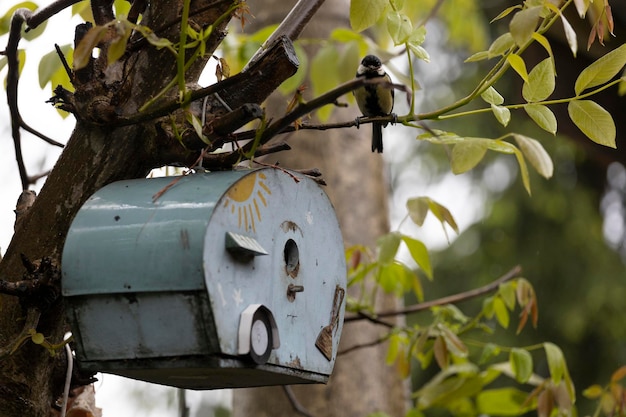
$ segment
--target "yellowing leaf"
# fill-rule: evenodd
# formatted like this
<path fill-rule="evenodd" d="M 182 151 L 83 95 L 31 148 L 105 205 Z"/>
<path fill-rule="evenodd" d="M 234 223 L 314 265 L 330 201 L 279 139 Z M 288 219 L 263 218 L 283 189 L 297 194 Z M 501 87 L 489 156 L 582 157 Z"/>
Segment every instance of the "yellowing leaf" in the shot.
<path fill-rule="evenodd" d="M 509 323 L 510 319 L 509 313 L 504 302 L 501 297 L 496 297 L 493 304 L 494 310 L 495 315 L 498 322 L 503 328 L 508 328 Z"/>
<path fill-rule="evenodd" d="M 557 130 L 557 120 L 553 112 L 547 107 L 543 105 L 539 104 L 529 104 L 524 106 L 524 109 L 529 116 L 538 126 L 547 131 L 553 134 L 555 134 Z"/>
<path fill-rule="evenodd" d="M 487 150 L 488 146 L 486 142 L 488 140 L 467 140 L 454 145 L 451 155 L 451 168 L 453 173 L 458 175 L 467 171 L 475 167 L 483 158 Z"/>
<path fill-rule="evenodd" d="M 525 100 L 529 102 L 535 102 L 545 100 L 551 95 L 555 88 L 555 76 L 554 69 L 551 58 L 546 58 L 533 68 L 528 75 L 528 81 L 523 84 L 522 93 Z"/>
<path fill-rule="evenodd" d="M 584 18 L 587 11 L 591 2 L 590 0 L 574 0 L 574 3 L 577 11 L 581 19 Z"/>
<path fill-rule="evenodd" d="M 108 29 L 106 26 L 93 26 L 87 33 L 79 43 L 74 52 L 74 69 L 77 70 L 84 68 L 89 62 L 92 56 L 92 51 L 104 37 Z"/>
<path fill-rule="evenodd" d="M 518 134 L 512 134 L 520 149 L 533 167 L 537 170 L 537 172 L 545 178 L 551 178 L 554 169 L 552 160 L 541 144 L 541 143 L 534 139 Z"/>
<path fill-rule="evenodd" d="M 567 42 L 574 57 L 576 57 L 578 45 L 577 36 L 575 31 L 567 19 L 561 14 L 560 16 L 563 24 L 564 31 L 566 38 Z"/>
<path fill-rule="evenodd" d="M 536 32 L 532 33 L 532 38 L 542 45 L 548 54 L 552 63 L 554 72 L 554 59 L 552 50 L 549 42 L 547 38 L 544 36 Z"/>
<path fill-rule="evenodd" d="M 597 399 L 601 397 L 604 392 L 603 388 L 600 385 L 596 384 L 587 388 L 582 392 L 583 396 L 584 396 L 589 399 Z"/>
<path fill-rule="evenodd" d="M 611 381 L 612 383 L 616 383 L 626 377 L 626 366 L 621 367 L 612 373 L 611 377 Z"/>
<path fill-rule="evenodd" d="M 507 57 L 507 61 L 511 66 L 520 76 L 525 82 L 528 82 L 528 75 L 525 63 L 522 58 L 518 55 L 513 54 L 508 56 Z"/>
<path fill-rule="evenodd" d="M 586 89 L 594 87 L 605 83 L 612 79 L 626 64 L 626 43 L 616 49 L 608 53 L 594 62 L 582 71 L 578 77 L 575 84 L 575 91 L 577 95 Z"/>
<path fill-rule="evenodd" d="M 351 0 L 350 5 L 350 23 L 353 30 L 360 32 L 375 24 L 381 17 L 388 3 L 388 0 Z"/>
<path fill-rule="evenodd" d="M 568 105 L 568 112 L 571 119 L 582 132 L 593 141 L 599 144 L 610 147 L 616 148 L 616 129 L 615 124 L 610 114 L 598 104 L 589 100 L 573 100 Z"/>
<path fill-rule="evenodd" d="M 510 21 L 509 28 L 515 42 L 518 46 L 522 46 L 531 40 L 533 34 L 537 26 L 542 7 L 540 6 L 537 6 L 528 8 L 516 13 Z"/>

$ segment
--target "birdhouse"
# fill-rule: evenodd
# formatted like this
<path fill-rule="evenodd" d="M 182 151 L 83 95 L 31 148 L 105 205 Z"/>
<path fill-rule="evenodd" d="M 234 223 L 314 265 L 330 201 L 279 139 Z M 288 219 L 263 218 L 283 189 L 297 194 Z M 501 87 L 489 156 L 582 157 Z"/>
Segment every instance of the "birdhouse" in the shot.
<path fill-rule="evenodd" d="M 335 213 L 324 191 L 312 180 L 297 173 L 273 168 L 255 170 L 203 173 L 184 176 L 122 181 L 107 185 L 89 198 L 77 214 L 68 232 L 62 258 L 63 292 L 76 346 L 76 356 L 81 369 L 117 374 L 136 379 L 183 388 L 204 389 L 326 382 L 332 372 L 342 327 L 345 304 L 346 270 L 342 239 Z"/>

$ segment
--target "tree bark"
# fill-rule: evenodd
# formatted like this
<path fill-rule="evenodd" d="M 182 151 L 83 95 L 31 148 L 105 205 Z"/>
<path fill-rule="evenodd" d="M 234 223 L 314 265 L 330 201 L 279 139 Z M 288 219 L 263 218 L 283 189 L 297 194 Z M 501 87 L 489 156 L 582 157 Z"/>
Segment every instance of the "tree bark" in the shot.
<path fill-rule="evenodd" d="M 105 68 L 95 65 L 77 74 L 75 81 L 75 104 L 82 112 L 77 115 L 77 125 L 67 145 L 30 210 L 24 215 L 0 264 L 0 279 L 7 281 L 21 280 L 24 269 L 20 258 L 23 253 L 31 261 L 50 256 L 58 266 L 67 230 L 75 214 L 87 198 L 104 185 L 117 180 L 144 177 L 150 169 L 165 161 L 163 156 L 168 149 L 154 121 L 129 126 L 113 127 L 105 123 L 98 125 L 87 119 L 94 116 L 90 111 L 96 111 L 98 117 L 106 117 L 106 112 L 98 111 L 115 106 L 121 113 L 132 114 L 143 103 L 163 89 L 176 75 L 176 63 L 174 57 L 143 42 L 143 46 L 133 51 L 124 59 Z M 53 357 L 42 347 L 27 342 L 14 353 L 0 359 L 0 414 L 4 417 L 30 416 L 37 417 L 47 416 L 55 399 L 60 395 L 65 371 L 64 349 Z M 174 42 L 179 34 L 181 2 L 157 1 L 152 2 L 144 20 L 162 37 L 171 37 Z M 0 346 L 5 347 L 13 343 L 24 325 L 25 311 L 15 297 L 0 295 Z M 37 328 L 52 343 L 59 343 L 67 329 L 62 301 L 59 300 L 43 312 Z M 205 12 L 194 15 L 194 24 L 205 27 L 227 12 L 230 2 L 194 1 L 195 7 L 210 6 Z M 222 23 L 215 27 L 214 35 L 207 43 L 207 53 L 211 53 L 220 43 L 228 18 Z M 207 57 L 190 68 L 186 75 L 188 83 L 196 81 Z"/>
<path fill-rule="evenodd" d="M 328 185 L 325 189 L 335 207 L 346 246 L 361 244 L 373 247 L 377 238 L 389 230 L 387 203 L 388 191 L 382 158 L 370 151 L 370 126 L 365 126 L 359 130 L 355 129 L 318 132 L 307 130 L 294 132 L 288 139 L 293 149 L 287 153 L 269 157 L 267 162 L 279 161 L 281 166 L 296 169 L 317 168 L 321 170 Z M 327 385 L 311 385 L 293 386 L 293 391 L 299 403 L 316 417 L 363 417 L 375 411 L 383 411 L 392 416 L 404 416 L 408 399 L 408 386 L 391 367 L 385 365 L 386 344 L 357 350 L 337 358 L 334 371 Z M 294 408 L 281 387 L 268 387 L 235 390 L 233 404 L 235 417 L 279 417 L 295 415 Z M 325 38 L 337 26 L 347 26 L 348 1 L 325 2 L 303 35 L 304 38 Z M 385 330 L 365 322 L 345 324 L 339 350 L 377 340 Z M 262 26 L 274 23 L 287 13 L 288 6 L 281 0 L 265 1 L 264 9 L 256 14 L 255 24 Z M 355 105 L 349 110 L 336 110 L 334 117 L 335 121 L 352 119 L 359 115 Z M 279 114 L 284 110 L 285 98 L 275 97 L 267 103 L 270 113 Z M 377 309 L 397 308 L 399 301 L 393 297 L 379 297 Z"/>

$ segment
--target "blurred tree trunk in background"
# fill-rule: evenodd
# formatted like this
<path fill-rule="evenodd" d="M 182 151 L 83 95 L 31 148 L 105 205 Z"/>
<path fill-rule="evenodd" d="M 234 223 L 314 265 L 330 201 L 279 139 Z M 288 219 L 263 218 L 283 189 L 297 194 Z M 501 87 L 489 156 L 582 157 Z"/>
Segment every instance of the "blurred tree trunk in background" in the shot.
<path fill-rule="evenodd" d="M 335 207 L 346 246 L 363 244 L 373 248 L 377 237 L 388 231 L 387 190 L 382 158 L 370 151 L 370 125 L 360 129 L 295 132 L 289 139 L 292 150 L 286 153 L 270 156 L 269 163 L 279 161 L 282 167 L 298 169 L 315 167 L 321 170 L 328 185 L 325 189 Z M 375 411 L 384 411 L 395 417 L 404 416 L 408 399 L 407 386 L 394 370 L 385 364 L 386 344 L 354 351 L 338 357 L 328 385 L 312 385 L 294 386 L 293 390 L 299 402 L 317 417 L 363 417 Z M 234 391 L 234 417 L 292 416 L 296 413 L 281 387 L 267 388 L 241 389 Z M 330 1 L 321 8 L 301 38 L 326 38 L 333 29 L 347 25 L 349 1 Z M 365 322 L 353 322 L 344 326 L 339 350 L 376 340 L 381 336 L 381 328 Z M 252 30 L 281 21 L 292 5 L 282 0 L 266 1 L 263 10 L 256 9 Z M 267 102 L 268 115 L 277 115 L 284 111 L 287 98 L 276 95 Z M 348 110 L 336 111 L 335 120 L 348 120 L 359 115 L 355 105 Z M 380 298 L 378 307 L 385 310 L 396 307 L 399 301 L 393 297 Z"/>

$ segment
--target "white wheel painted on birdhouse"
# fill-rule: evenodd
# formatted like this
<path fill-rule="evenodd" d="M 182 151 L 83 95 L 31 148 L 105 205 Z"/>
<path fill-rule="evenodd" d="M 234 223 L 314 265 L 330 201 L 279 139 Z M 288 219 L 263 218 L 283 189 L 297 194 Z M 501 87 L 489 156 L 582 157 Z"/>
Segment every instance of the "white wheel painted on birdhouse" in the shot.
<path fill-rule="evenodd" d="M 256 364 L 265 364 L 269 358 L 273 346 L 272 333 L 270 322 L 263 310 L 257 310 L 255 313 L 250 331 L 250 356 Z"/>

